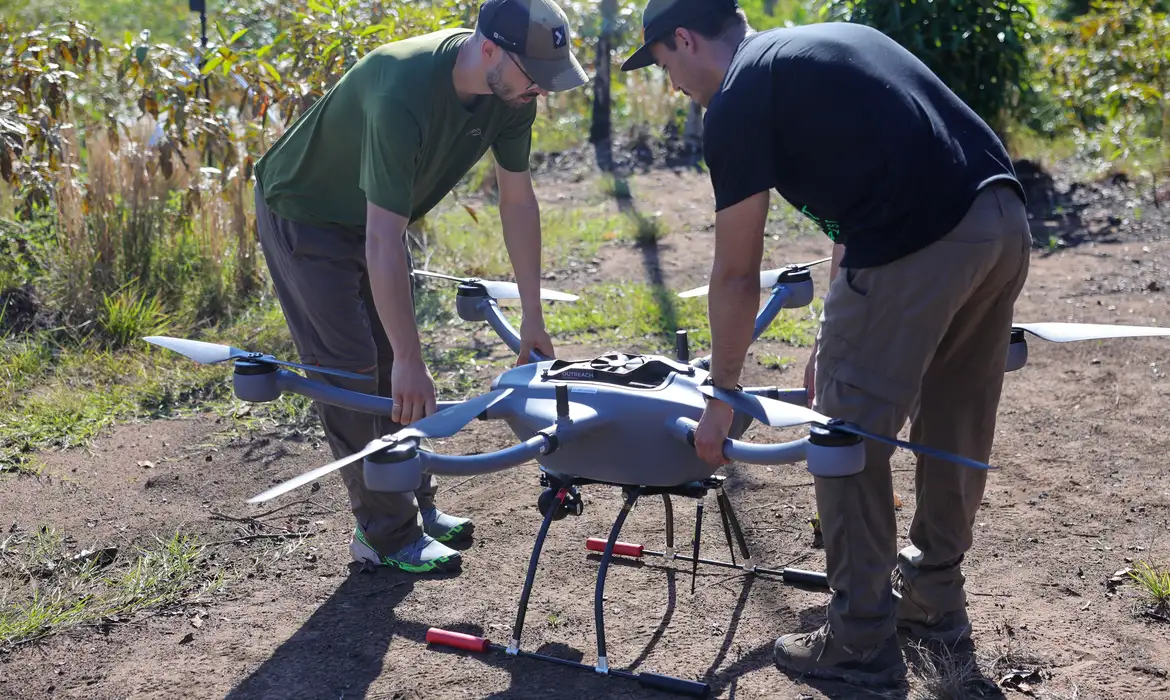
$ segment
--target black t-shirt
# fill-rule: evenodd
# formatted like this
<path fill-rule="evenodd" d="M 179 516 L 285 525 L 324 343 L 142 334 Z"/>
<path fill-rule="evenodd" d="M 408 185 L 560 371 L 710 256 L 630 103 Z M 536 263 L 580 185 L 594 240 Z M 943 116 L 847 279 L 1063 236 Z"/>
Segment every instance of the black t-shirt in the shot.
<path fill-rule="evenodd" d="M 772 188 L 834 240 L 847 246 L 843 266 L 864 267 L 884 264 L 921 248 L 947 234 L 965 214 L 978 191 L 992 180 L 1009 179 L 1024 199 L 1008 154 L 994 132 L 914 55 L 877 30 L 853 23 L 832 22 L 751 33 L 739 46 L 720 89 L 709 104 L 704 120 L 704 156 L 711 174 L 717 211 Z"/>

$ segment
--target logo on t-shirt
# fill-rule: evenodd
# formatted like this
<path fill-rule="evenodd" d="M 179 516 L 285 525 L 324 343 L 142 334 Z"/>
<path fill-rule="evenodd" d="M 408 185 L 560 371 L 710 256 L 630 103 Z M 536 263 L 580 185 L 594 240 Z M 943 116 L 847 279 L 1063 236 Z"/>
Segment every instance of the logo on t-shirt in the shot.
<path fill-rule="evenodd" d="M 840 235 L 840 227 L 839 222 L 828 219 L 819 218 L 809 211 L 807 205 L 802 205 L 799 212 L 804 215 L 816 224 L 829 239 L 835 242 Z"/>
<path fill-rule="evenodd" d="M 482 136 L 482 130 L 479 128 L 474 128 L 467 132 L 466 136 Z"/>
<path fill-rule="evenodd" d="M 562 26 L 553 28 L 552 33 L 554 48 L 558 49 L 564 47 L 566 43 L 566 31 L 564 26 Z"/>

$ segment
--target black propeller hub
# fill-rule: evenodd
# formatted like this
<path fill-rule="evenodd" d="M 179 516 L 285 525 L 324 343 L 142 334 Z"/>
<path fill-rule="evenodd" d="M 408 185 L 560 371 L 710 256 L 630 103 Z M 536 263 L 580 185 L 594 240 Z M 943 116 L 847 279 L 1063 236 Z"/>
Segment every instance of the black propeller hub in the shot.
<path fill-rule="evenodd" d="M 265 361 L 263 357 L 257 353 L 251 353 L 246 357 L 238 357 L 234 363 L 234 370 L 235 374 L 247 376 L 252 376 L 268 374 L 276 372 L 279 368 L 275 365 Z"/>
<path fill-rule="evenodd" d="M 457 290 L 457 296 L 478 298 L 489 296 L 487 289 L 478 279 L 470 279 L 459 283 Z"/>
<path fill-rule="evenodd" d="M 777 284 L 793 284 L 811 280 L 811 273 L 808 267 L 794 267 L 785 269 L 779 273 L 777 280 Z"/>
<path fill-rule="evenodd" d="M 809 433 L 809 444 L 825 447 L 844 447 L 861 442 L 862 438 L 852 433 L 837 429 L 834 425 L 845 425 L 844 421 L 835 419 L 824 425 L 811 425 Z"/>

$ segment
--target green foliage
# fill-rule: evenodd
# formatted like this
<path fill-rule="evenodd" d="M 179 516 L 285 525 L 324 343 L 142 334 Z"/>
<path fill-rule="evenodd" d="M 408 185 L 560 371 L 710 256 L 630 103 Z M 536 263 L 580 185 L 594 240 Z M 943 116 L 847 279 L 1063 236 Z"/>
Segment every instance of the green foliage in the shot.
<path fill-rule="evenodd" d="M 1036 55 L 1035 93 L 1048 97 L 1048 109 L 1036 108 L 1031 115 L 1033 128 L 1045 134 L 1072 134 L 1084 156 L 1096 159 L 1100 168 L 1126 163 L 1147 168 L 1165 167 L 1167 142 L 1170 137 L 1170 107 L 1166 104 L 1170 83 L 1170 15 L 1145 0 L 1094 2 L 1085 12 L 1069 21 L 1054 20 L 1043 23 L 1042 44 Z"/>
<path fill-rule="evenodd" d="M 170 319 L 157 296 L 148 298 L 137 289 L 135 285 L 129 285 L 113 295 L 104 295 L 102 314 L 99 319 L 99 326 L 114 348 L 121 348 L 146 336 L 165 334 L 170 323 Z"/>
<path fill-rule="evenodd" d="M 1029 73 L 1029 48 L 1035 40 L 1034 7 L 1029 0 L 826 0 L 822 10 L 826 18 L 850 21 L 875 27 L 914 53 L 994 129 L 1002 133 L 1012 114 L 1019 89 L 1026 84 Z"/>

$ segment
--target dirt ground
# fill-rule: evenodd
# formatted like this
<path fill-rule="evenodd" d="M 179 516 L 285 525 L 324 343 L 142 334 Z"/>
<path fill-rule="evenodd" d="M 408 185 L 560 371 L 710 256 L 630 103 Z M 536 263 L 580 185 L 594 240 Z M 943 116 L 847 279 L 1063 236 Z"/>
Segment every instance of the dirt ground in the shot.
<path fill-rule="evenodd" d="M 307 534 L 302 540 L 255 539 L 211 546 L 213 568 L 242 575 L 201 604 L 63 632 L 0 657 L 0 697 L 110 699 L 571 698 L 668 698 L 630 681 L 499 654 L 474 655 L 427 646 L 424 634 L 432 626 L 472 632 L 506 645 L 540 518 L 535 464 L 472 480 L 444 479 L 438 498 L 441 508 L 476 520 L 476 535 L 458 576 L 424 577 L 355 570 L 346 551 L 352 525 L 341 480 L 335 474 L 260 508 L 246 505 L 247 496 L 330 460 L 326 445 L 276 432 L 221 438 L 230 420 L 206 418 L 118 426 L 88 449 L 45 455 L 46 475 L 5 477 L 0 495 L 4 523 L 28 532 L 50 522 L 74 538 L 76 549 L 114 544 L 127 548 L 181 528 L 217 543 L 285 528 Z M 1170 341 L 1155 338 L 1060 344 L 1029 338 L 1029 365 L 1007 376 L 989 486 L 966 567 L 974 635 L 989 680 L 1006 697 L 1093 698 L 1170 698 L 1170 624 L 1144 615 L 1135 588 L 1109 580 L 1138 560 L 1170 564 L 1170 441 L 1163 432 L 1170 395 Z M 844 684 L 791 679 L 771 663 L 774 637 L 821 624 L 828 595 L 731 570 L 700 566 L 693 595 L 688 563 L 647 559 L 639 565 L 614 561 L 607 583 L 607 637 L 611 667 L 706 680 L 719 698 L 876 697 Z M 1061 213 L 1038 209 L 1032 230 L 1061 234 L 1068 246 L 1038 246 L 1016 319 L 1143 324 L 1170 324 L 1170 242 L 1165 224 L 1148 205 L 1141 220 L 1132 214 L 1140 194 L 1115 182 L 1058 194 Z M 585 487 L 585 514 L 554 523 L 542 555 L 521 646 L 592 664 L 596 657 L 592 604 L 598 557 L 585 551 L 585 538 L 606 536 L 621 503 L 617 489 Z M 710 187 L 701 173 L 656 171 L 630 180 L 641 212 L 664 211 L 666 234 L 652 251 L 615 243 L 602 249 L 599 271 L 560 270 L 551 286 L 568 292 L 602 280 L 659 278 L 672 291 L 705 283 L 711 252 Z M 815 511 L 811 478 L 803 468 L 732 465 L 722 471 L 757 563 L 822 570 L 824 561 L 807 520 Z M 744 383 L 799 387 L 808 349 L 761 342 L 747 366 Z M 660 550 L 664 545 L 662 500 L 650 496 L 633 509 L 620 539 Z M 497 449 L 513 441 L 503 424 L 477 422 L 436 449 L 457 454 Z M 772 265 L 826 256 L 828 240 L 808 235 L 769 237 L 768 258 Z M 912 457 L 901 450 L 895 457 L 895 489 L 900 498 L 900 547 L 914 507 Z M 707 500 L 702 556 L 728 558 L 713 499 Z M 689 547 L 695 503 L 675 498 L 677 546 Z M 241 517 L 305 499 L 265 518 L 263 529 L 216 517 L 215 512 Z M 569 183 L 561 207 L 598 192 L 595 183 Z M 799 435 L 756 426 L 746 439 L 779 440 Z M 612 348 L 560 346 L 561 357 L 584 358 Z M 793 358 L 784 369 L 767 368 L 757 359 L 765 353 Z M 935 697 L 920 682 L 887 697 Z M 826 288 L 828 265 L 813 268 L 819 295 Z"/>

